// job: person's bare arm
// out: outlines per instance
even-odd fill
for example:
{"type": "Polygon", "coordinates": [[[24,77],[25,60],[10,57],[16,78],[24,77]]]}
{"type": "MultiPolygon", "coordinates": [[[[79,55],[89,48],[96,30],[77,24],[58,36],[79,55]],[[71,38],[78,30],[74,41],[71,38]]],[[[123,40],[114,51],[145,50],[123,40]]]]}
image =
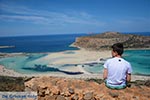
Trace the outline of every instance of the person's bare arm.
{"type": "Polygon", "coordinates": [[[103,75],[103,79],[107,79],[108,72],[106,68],[104,68],[103,75]]]}
{"type": "Polygon", "coordinates": [[[130,82],[131,80],[131,74],[129,72],[127,75],[127,82],[130,82]]]}

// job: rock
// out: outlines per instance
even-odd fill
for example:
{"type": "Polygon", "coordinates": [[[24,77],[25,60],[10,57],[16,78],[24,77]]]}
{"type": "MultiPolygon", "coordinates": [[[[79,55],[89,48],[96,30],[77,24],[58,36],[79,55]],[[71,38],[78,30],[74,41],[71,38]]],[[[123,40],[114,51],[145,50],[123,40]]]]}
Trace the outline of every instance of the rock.
{"type": "Polygon", "coordinates": [[[72,96],[71,95],[68,90],[66,90],[63,95],[66,97],[72,96]]]}
{"type": "Polygon", "coordinates": [[[138,96],[133,96],[133,100],[140,100],[138,96]]]}
{"type": "Polygon", "coordinates": [[[84,98],[86,100],[92,100],[93,98],[93,93],[91,92],[87,92],[89,93],[85,93],[84,98]]]}
{"type": "Polygon", "coordinates": [[[58,96],[57,96],[56,100],[65,100],[65,97],[64,97],[60,95],[58,96]]]}
{"type": "Polygon", "coordinates": [[[32,92],[32,88],[37,89],[38,93],[39,100],[149,100],[150,96],[149,94],[150,92],[150,87],[146,86],[146,83],[147,85],[149,81],[143,81],[133,82],[131,83],[131,87],[127,87],[126,89],[120,90],[112,90],[106,87],[104,83],[101,82],[103,81],[89,80],[71,79],[58,78],[54,77],[46,77],[42,78],[41,77],[37,78],[34,78],[26,82],[25,86],[28,88],[30,88],[32,92]],[[32,84],[35,83],[35,85],[32,84]],[[37,87],[39,88],[34,88],[37,87]],[[135,85],[136,84],[138,85],[135,85]]]}
{"type": "Polygon", "coordinates": [[[45,90],[41,89],[39,89],[38,94],[40,97],[44,97],[45,95],[45,90]]]}
{"type": "Polygon", "coordinates": [[[70,88],[68,90],[70,94],[74,94],[74,89],[70,88]]]}
{"type": "Polygon", "coordinates": [[[114,98],[116,98],[120,95],[116,92],[111,91],[110,93],[109,91],[109,95],[114,98]]]}
{"type": "Polygon", "coordinates": [[[56,100],[56,99],[58,95],[51,95],[53,96],[49,95],[45,97],[46,99],[47,100],[56,100]]]}
{"type": "Polygon", "coordinates": [[[56,95],[60,94],[60,91],[58,87],[57,86],[53,86],[51,89],[51,93],[54,95],[56,95]]]}
{"type": "Polygon", "coordinates": [[[79,99],[78,94],[77,94],[73,95],[74,96],[70,99],[73,100],[78,100],[79,99]]]}
{"type": "Polygon", "coordinates": [[[149,88],[150,86],[150,80],[147,80],[144,85],[148,86],[149,88]]]}
{"type": "Polygon", "coordinates": [[[46,88],[45,95],[49,95],[50,93],[50,91],[51,90],[47,89],[46,88]]]}
{"type": "Polygon", "coordinates": [[[101,98],[105,95],[102,93],[100,94],[98,94],[95,96],[96,100],[101,98]]]}
{"type": "Polygon", "coordinates": [[[38,97],[39,100],[45,100],[45,97],[38,97]]]}

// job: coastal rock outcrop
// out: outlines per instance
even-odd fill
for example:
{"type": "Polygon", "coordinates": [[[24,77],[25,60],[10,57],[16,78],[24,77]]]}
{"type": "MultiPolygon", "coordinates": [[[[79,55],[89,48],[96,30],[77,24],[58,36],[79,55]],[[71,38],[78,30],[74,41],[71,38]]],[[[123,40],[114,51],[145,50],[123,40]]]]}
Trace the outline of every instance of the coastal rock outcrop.
{"type": "Polygon", "coordinates": [[[76,38],[76,40],[72,45],[72,46],[88,49],[93,50],[108,49],[109,49],[112,44],[119,42],[123,43],[125,48],[150,48],[150,36],[144,36],[132,34],[122,34],[118,32],[106,32],[104,33],[93,35],[81,37],[76,38]]]}
{"type": "Polygon", "coordinates": [[[62,78],[50,77],[46,76],[44,77],[39,77],[33,78],[25,83],[25,91],[37,91],[38,95],[38,100],[149,100],[150,98],[150,89],[149,85],[145,85],[147,81],[142,81],[140,85],[137,83],[131,83],[131,86],[126,88],[127,89],[119,90],[112,90],[107,88],[102,80],[95,82],[96,81],[91,79],[89,80],[72,79],[66,78],[62,78]]]}

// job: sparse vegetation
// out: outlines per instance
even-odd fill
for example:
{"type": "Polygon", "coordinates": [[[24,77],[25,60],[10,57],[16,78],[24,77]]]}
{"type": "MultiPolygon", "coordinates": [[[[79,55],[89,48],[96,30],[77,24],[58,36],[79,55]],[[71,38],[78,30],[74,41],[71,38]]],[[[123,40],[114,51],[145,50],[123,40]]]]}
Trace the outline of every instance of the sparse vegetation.
{"type": "Polygon", "coordinates": [[[93,50],[97,50],[110,49],[111,45],[115,43],[119,42],[123,43],[125,48],[150,48],[150,36],[145,36],[130,34],[122,34],[118,32],[105,32],[105,33],[93,35],[81,37],[78,37],[74,43],[72,44],[75,46],[82,48],[93,50]]]}

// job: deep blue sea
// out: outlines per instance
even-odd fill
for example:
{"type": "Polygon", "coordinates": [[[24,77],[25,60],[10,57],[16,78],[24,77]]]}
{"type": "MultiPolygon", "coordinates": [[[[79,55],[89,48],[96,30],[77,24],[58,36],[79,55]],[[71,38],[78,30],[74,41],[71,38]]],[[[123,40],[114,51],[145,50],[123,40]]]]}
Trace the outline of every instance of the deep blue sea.
{"type": "MultiPolygon", "coordinates": [[[[0,46],[16,46],[12,48],[0,48],[0,52],[5,53],[16,53],[20,52],[27,53],[32,53],[29,55],[17,56],[4,58],[0,58],[0,64],[1,64],[10,69],[12,69],[18,72],[23,73],[35,73],[38,71],[28,70],[23,68],[29,66],[33,67],[36,65],[46,65],[50,62],[48,61],[40,61],[36,59],[38,59],[46,55],[47,54],[40,54],[43,52],[58,52],[68,50],[77,50],[77,48],[71,47],[68,46],[73,43],[75,41],[76,37],[85,36],[88,34],[64,34],[62,35],[52,35],[34,36],[26,36],[8,37],[0,37],[0,46]]],[[[150,50],[126,50],[124,54],[124,58],[131,63],[131,64],[133,68],[133,73],[135,74],[150,75],[150,50]]],[[[100,65],[95,65],[94,67],[90,67],[90,66],[85,68],[87,71],[92,72],[101,73],[103,68],[102,64],[100,65]]],[[[150,36],[150,33],[147,32],[147,33],[140,34],[142,33],[133,33],[147,36],[150,36]]]]}
{"type": "Polygon", "coordinates": [[[78,48],[70,47],[68,46],[70,45],[74,42],[76,37],[84,36],[88,34],[64,34],[62,35],[51,35],[35,36],[25,36],[9,37],[0,37],[0,46],[15,46],[12,48],[0,48],[0,52],[13,53],[17,52],[32,53],[49,52],[56,52],[68,50],[75,50],[78,48]]]}

